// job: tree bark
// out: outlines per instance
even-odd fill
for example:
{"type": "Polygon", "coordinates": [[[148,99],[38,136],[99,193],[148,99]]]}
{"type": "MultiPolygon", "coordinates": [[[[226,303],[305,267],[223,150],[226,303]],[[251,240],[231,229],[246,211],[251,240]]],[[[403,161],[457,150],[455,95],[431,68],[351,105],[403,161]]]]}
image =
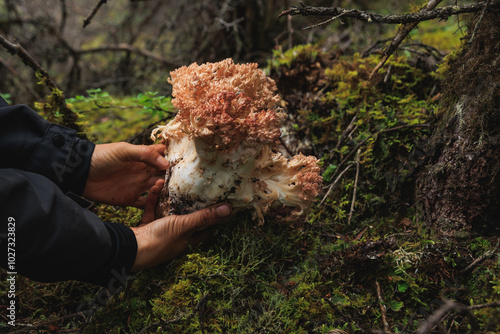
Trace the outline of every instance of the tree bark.
{"type": "Polygon", "coordinates": [[[500,234],[500,10],[488,7],[482,12],[475,14],[469,25],[469,34],[463,48],[449,60],[449,66],[444,83],[444,94],[445,107],[440,116],[440,121],[428,144],[429,149],[434,152],[433,158],[429,165],[418,175],[416,192],[421,218],[433,232],[441,235],[456,236],[461,233],[465,235],[473,230],[479,230],[483,233],[500,234]]]}

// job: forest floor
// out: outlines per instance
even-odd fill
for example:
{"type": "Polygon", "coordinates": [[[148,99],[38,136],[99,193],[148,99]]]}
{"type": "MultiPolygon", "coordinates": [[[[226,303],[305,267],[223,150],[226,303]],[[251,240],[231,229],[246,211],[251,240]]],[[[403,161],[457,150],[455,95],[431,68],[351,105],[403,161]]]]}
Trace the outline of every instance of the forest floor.
{"type": "MultiPolygon", "coordinates": [[[[414,194],[415,177],[434,153],[426,142],[441,114],[440,89],[446,62],[442,56],[458,45],[442,45],[440,51],[423,43],[408,45],[385,65],[371,81],[368,77],[381,58],[377,48],[346,54],[334,51],[324,52],[317,46],[301,45],[285,52],[276,50],[266,69],[269,76],[276,80],[283,106],[289,115],[284,128],[284,142],[289,151],[316,155],[321,161],[325,188],[306,216],[295,216],[285,212],[270,214],[263,226],[257,226],[250,213],[240,213],[218,231],[213,239],[176,260],[149,270],[143,270],[130,279],[122,292],[77,282],[42,284],[17,276],[17,332],[34,333],[395,333],[435,332],[440,333],[500,333],[500,263],[498,230],[458,231],[446,236],[425,226],[419,217],[414,194]]],[[[78,96],[68,100],[71,107],[79,112],[90,137],[99,142],[126,140],[136,143],[147,143],[148,130],[154,122],[165,122],[174,114],[169,98],[154,93],[118,98],[94,89],[85,96],[78,96]]],[[[94,204],[91,209],[104,220],[135,226],[140,222],[142,210],[94,204]]],[[[6,309],[7,275],[0,272],[1,307],[6,309]]],[[[2,314],[0,331],[13,331],[2,314]]],[[[429,34],[426,42],[439,37],[429,34]]]]}

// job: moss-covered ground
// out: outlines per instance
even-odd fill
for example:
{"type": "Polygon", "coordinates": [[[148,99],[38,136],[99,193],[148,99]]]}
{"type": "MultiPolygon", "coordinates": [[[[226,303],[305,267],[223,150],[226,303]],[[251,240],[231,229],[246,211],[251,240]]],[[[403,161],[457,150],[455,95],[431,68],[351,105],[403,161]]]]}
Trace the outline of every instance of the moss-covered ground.
{"type": "MultiPolygon", "coordinates": [[[[42,284],[18,277],[18,330],[36,333],[371,333],[413,333],[448,301],[455,301],[468,309],[453,307],[434,323],[434,332],[459,333],[500,333],[500,271],[499,238],[493,234],[457,233],[456,238],[444,238],[424,225],[416,214],[414,191],[415,175],[433,154],[426,140],[440,116],[441,76],[436,74],[439,52],[429,49],[415,53],[409,47],[391,58],[371,81],[369,75],[380,59],[379,53],[370,51],[344,55],[334,51],[323,53],[318,46],[302,45],[286,52],[276,51],[265,71],[276,80],[288,115],[285,145],[290,152],[300,151],[321,157],[325,188],[306,216],[270,215],[259,228],[248,213],[239,213],[208,242],[170,263],[137,273],[128,283],[126,289],[115,294],[91,285],[77,282],[42,284]]],[[[90,137],[99,142],[126,140],[143,143],[148,134],[140,132],[155,122],[169,117],[171,108],[168,98],[150,93],[131,98],[115,98],[99,90],[69,100],[70,107],[79,112],[90,137]]],[[[141,214],[139,209],[95,205],[92,209],[104,220],[119,222],[132,226],[138,224],[141,214]]],[[[1,295],[5,296],[7,285],[3,271],[0,280],[1,295]]],[[[3,317],[0,330],[11,330],[3,317]]],[[[445,54],[450,47],[448,38],[441,49],[445,54]]],[[[427,43],[443,39],[429,34],[427,43]]],[[[424,25],[423,32],[433,30],[424,25]]]]}

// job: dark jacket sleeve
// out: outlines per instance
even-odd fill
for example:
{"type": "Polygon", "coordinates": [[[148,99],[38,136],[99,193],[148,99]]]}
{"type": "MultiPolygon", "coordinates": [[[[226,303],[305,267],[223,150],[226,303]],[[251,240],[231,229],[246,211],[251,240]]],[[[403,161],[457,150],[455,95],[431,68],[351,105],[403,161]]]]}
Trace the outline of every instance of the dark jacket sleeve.
{"type": "Polygon", "coordinates": [[[2,155],[0,162],[0,168],[14,168],[33,172],[45,176],[53,182],[65,193],[70,191],[78,195],[82,194],[88,174],[91,158],[95,145],[88,141],[76,138],[76,131],[57,125],[48,122],[28,107],[23,105],[9,106],[0,97],[0,151],[2,155]]]}
{"type": "Polygon", "coordinates": [[[0,258],[1,266],[11,272],[15,272],[39,281],[49,282],[73,279],[108,286],[128,275],[135,260],[137,245],[135,237],[131,229],[122,225],[102,222],[97,216],[82,207],[73,199],[83,191],[88,174],[91,156],[94,148],[94,144],[76,137],[75,131],[49,123],[26,106],[9,106],[0,98],[0,192],[0,234],[1,254],[16,253],[13,265],[5,255],[0,258]]]}

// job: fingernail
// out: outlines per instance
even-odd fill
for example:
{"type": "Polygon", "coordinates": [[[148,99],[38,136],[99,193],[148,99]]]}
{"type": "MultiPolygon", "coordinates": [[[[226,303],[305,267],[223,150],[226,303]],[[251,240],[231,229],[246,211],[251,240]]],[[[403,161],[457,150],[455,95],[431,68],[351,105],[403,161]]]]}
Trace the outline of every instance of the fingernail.
{"type": "Polygon", "coordinates": [[[165,169],[167,169],[169,165],[168,161],[162,156],[161,156],[156,159],[157,161],[158,166],[162,166],[165,169]]]}
{"type": "Polygon", "coordinates": [[[218,216],[222,218],[223,217],[229,216],[231,212],[231,208],[228,205],[224,204],[219,206],[215,209],[215,210],[218,216]]]}

